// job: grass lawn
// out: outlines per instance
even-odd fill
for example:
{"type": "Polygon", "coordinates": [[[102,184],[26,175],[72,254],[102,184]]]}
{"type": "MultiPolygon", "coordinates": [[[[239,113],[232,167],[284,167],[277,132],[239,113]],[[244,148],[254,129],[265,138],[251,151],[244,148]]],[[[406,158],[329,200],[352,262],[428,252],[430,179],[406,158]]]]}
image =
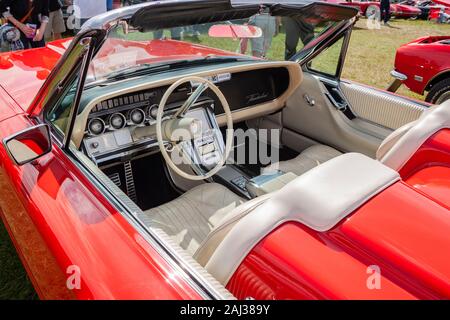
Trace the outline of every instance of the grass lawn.
{"type": "MultiPolygon", "coordinates": [[[[379,88],[386,89],[393,79],[389,74],[393,67],[396,49],[401,45],[423,36],[434,35],[450,35],[450,25],[437,24],[427,21],[420,20],[416,21],[408,20],[392,20],[390,23],[392,28],[382,26],[380,30],[368,30],[366,24],[367,19],[361,19],[352,33],[350,44],[343,72],[343,78],[352,80],[379,88]]],[[[397,93],[422,100],[425,98],[410,91],[403,85],[397,93]]]]}
{"type": "MultiPolygon", "coordinates": [[[[423,36],[436,35],[450,35],[450,25],[437,24],[433,22],[421,20],[414,21],[412,20],[394,19],[390,21],[391,27],[387,27],[381,26],[381,29],[369,29],[367,25],[368,20],[363,18],[359,20],[353,30],[349,47],[343,71],[342,78],[351,80],[385,90],[393,80],[389,73],[393,69],[396,50],[401,45],[423,36]]],[[[238,42],[227,39],[212,39],[202,35],[201,40],[201,44],[232,51],[237,51],[238,42]]],[[[268,58],[272,60],[282,60],[284,57],[284,45],[285,35],[281,32],[278,36],[274,37],[270,51],[268,53],[268,58]]],[[[417,99],[424,100],[425,98],[410,91],[406,87],[402,86],[397,93],[417,99]]],[[[334,58],[340,53],[337,47],[331,54],[327,54],[327,58],[334,58]]],[[[331,62],[329,61],[320,61],[319,64],[324,65],[331,62]]],[[[250,51],[250,45],[248,51],[250,51]]]]}
{"type": "MultiPolygon", "coordinates": [[[[353,32],[347,57],[343,72],[343,78],[352,80],[379,88],[386,89],[392,80],[389,73],[393,67],[396,49],[401,45],[422,36],[433,35],[450,35],[450,25],[440,25],[426,21],[395,20],[391,22],[392,27],[383,27],[379,30],[369,30],[366,25],[367,19],[361,19],[353,32]]],[[[30,299],[37,297],[17,256],[4,227],[0,221],[0,299],[30,299]]],[[[202,36],[201,40],[202,44],[209,45],[233,51],[237,49],[238,45],[236,41],[224,39],[213,39],[202,36]]],[[[284,35],[281,34],[274,38],[271,49],[268,55],[270,59],[283,59],[284,53],[284,35]]],[[[418,99],[425,98],[410,92],[407,88],[401,87],[399,93],[418,99]]],[[[336,58],[338,50],[331,55],[336,58]]],[[[319,63],[327,64],[326,60],[319,63]]]]}
{"type": "Polygon", "coordinates": [[[11,299],[36,299],[37,296],[18,257],[15,251],[14,247],[4,226],[0,218],[0,300],[11,299]]]}

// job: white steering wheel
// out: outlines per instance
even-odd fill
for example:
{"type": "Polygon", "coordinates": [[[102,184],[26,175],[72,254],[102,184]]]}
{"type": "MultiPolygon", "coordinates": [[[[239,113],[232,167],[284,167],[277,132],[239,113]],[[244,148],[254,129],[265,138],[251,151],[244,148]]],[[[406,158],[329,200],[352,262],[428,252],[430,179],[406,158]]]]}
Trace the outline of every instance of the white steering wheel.
{"type": "MultiPolygon", "coordinates": [[[[177,81],[168,88],[161,100],[159,106],[156,119],[156,131],[157,141],[163,157],[170,168],[182,177],[191,180],[202,180],[207,179],[213,176],[224,166],[232,148],[233,140],[233,124],[231,111],[228,103],[225,97],[218,87],[212,82],[204,78],[193,76],[188,76],[177,81]],[[191,119],[184,119],[186,113],[196,102],[201,95],[206,89],[210,89],[218,98],[225,112],[227,122],[226,139],[224,152],[218,150],[216,151],[222,153],[220,159],[217,163],[214,168],[205,173],[190,174],[183,171],[176,165],[166,149],[165,142],[173,143],[180,142],[170,138],[171,135],[178,127],[192,131],[192,136],[194,136],[198,128],[198,123],[191,119]],[[175,90],[181,85],[189,82],[199,84],[195,90],[181,107],[175,113],[170,119],[163,119],[165,107],[169,98],[175,90]]],[[[189,153],[184,150],[186,143],[180,143],[181,149],[180,151],[184,154],[189,153]]],[[[221,139],[223,145],[223,138],[220,133],[215,135],[216,139],[221,139]]],[[[189,137],[187,140],[195,139],[193,137],[189,137]]]]}

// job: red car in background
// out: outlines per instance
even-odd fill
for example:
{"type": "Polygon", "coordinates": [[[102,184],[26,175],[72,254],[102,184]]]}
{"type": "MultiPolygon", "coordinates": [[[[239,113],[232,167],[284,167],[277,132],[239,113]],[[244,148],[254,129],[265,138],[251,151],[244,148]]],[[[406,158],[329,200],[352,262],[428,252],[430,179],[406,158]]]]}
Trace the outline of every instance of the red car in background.
{"type": "Polygon", "coordinates": [[[396,80],[390,91],[394,91],[403,83],[412,91],[422,95],[427,91],[426,101],[432,103],[439,104],[450,98],[450,36],[431,36],[427,37],[422,37],[415,40],[400,47],[397,51],[395,61],[395,69],[390,73],[396,80]]]}
{"type": "Polygon", "coordinates": [[[450,14],[450,6],[444,1],[440,2],[439,0],[435,2],[429,0],[419,1],[411,0],[407,0],[402,2],[402,3],[407,5],[412,6],[419,8],[422,12],[418,17],[419,19],[428,20],[438,19],[440,12],[442,11],[447,14],[450,14]]]}
{"type": "Polygon", "coordinates": [[[404,18],[406,19],[411,18],[415,18],[421,15],[422,11],[418,8],[414,6],[409,5],[403,2],[400,2],[396,3],[391,3],[391,9],[392,15],[396,17],[397,18],[404,18]]]}
{"type": "MultiPolygon", "coordinates": [[[[322,0],[325,2],[336,3],[342,5],[351,6],[356,8],[360,11],[360,15],[362,15],[368,18],[374,15],[379,18],[380,16],[380,1],[359,1],[349,0],[345,1],[339,0],[322,0]]],[[[397,18],[415,18],[421,14],[421,10],[413,6],[408,5],[403,3],[393,3],[390,7],[391,15],[397,18]]]]}

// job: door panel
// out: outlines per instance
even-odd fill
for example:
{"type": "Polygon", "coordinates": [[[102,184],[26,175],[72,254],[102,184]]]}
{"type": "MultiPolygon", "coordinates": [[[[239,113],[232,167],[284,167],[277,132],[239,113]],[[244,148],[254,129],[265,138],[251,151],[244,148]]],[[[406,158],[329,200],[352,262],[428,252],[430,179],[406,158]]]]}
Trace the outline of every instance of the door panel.
{"type": "Polygon", "coordinates": [[[359,152],[374,157],[379,145],[392,131],[409,122],[416,120],[427,107],[404,98],[382,92],[375,89],[348,82],[339,83],[305,72],[304,81],[288,101],[282,115],[283,127],[282,142],[286,145],[299,151],[298,145],[302,146],[306,145],[297,141],[311,140],[332,146],[344,152],[359,152]],[[340,97],[341,101],[336,102],[329,96],[340,97]],[[348,105],[345,113],[337,108],[348,105]]]}
{"type": "Polygon", "coordinates": [[[284,129],[282,135],[282,143],[299,151],[296,147],[297,139],[304,140],[304,137],[315,142],[329,145],[345,152],[355,151],[374,157],[377,148],[389,131],[372,124],[362,125],[356,121],[348,119],[343,112],[336,109],[326,95],[330,93],[319,78],[309,73],[305,72],[303,82],[293,95],[288,100],[282,116],[284,129]],[[313,101],[313,105],[309,104],[313,101]]]}
{"type": "Polygon", "coordinates": [[[352,110],[358,118],[378,124],[390,129],[394,130],[410,122],[417,120],[427,107],[404,98],[362,85],[346,81],[342,81],[340,87],[347,100],[350,105],[352,110]]]}

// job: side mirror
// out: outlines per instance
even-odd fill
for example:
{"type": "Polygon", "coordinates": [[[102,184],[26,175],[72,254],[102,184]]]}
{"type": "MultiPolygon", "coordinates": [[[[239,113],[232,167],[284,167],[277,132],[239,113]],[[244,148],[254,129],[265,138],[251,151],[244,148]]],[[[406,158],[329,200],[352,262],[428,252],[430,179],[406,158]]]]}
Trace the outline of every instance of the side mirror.
{"type": "Polygon", "coordinates": [[[52,148],[49,125],[45,124],[41,124],[24,130],[4,139],[3,143],[11,159],[19,166],[29,163],[37,159],[50,152],[52,148]]]}

